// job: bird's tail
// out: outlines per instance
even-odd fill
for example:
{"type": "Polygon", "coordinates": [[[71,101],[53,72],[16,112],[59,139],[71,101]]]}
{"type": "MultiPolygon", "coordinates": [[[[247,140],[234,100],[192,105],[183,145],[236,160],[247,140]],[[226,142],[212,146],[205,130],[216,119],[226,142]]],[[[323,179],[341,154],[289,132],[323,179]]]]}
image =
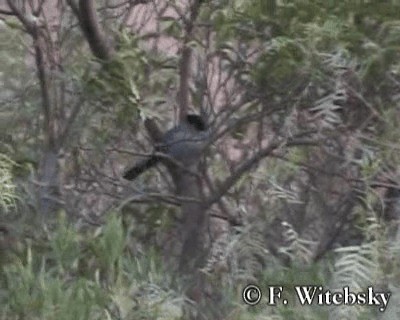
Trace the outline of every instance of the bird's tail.
{"type": "Polygon", "coordinates": [[[150,168],[157,164],[157,163],[160,159],[156,156],[152,156],[148,158],[138,162],[131,168],[124,173],[123,178],[129,180],[133,180],[145,171],[150,168]]]}

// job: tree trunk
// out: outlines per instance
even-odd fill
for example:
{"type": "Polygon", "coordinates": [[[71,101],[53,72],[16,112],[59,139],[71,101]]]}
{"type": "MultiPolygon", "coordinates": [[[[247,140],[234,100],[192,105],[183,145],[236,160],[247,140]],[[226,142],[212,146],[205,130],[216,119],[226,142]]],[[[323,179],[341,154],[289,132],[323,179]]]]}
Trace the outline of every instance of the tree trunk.
{"type": "Polygon", "coordinates": [[[205,254],[202,243],[204,243],[204,227],[206,211],[201,201],[200,182],[196,175],[197,171],[197,165],[189,171],[181,172],[180,173],[175,180],[178,196],[195,199],[195,201],[183,201],[181,209],[184,223],[182,227],[182,248],[179,267],[180,271],[184,273],[191,273],[198,268],[205,254]]]}
{"type": "Polygon", "coordinates": [[[59,179],[60,173],[60,169],[56,150],[49,148],[44,151],[39,167],[39,209],[42,215],[46,217],[60,208],[60,183],[59,179]]]}

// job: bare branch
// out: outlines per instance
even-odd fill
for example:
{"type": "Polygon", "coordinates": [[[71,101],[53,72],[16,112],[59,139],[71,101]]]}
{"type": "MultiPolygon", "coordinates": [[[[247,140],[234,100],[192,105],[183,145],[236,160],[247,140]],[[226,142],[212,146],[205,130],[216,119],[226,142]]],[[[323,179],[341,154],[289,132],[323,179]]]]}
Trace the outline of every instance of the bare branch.
{"type": "Polygon", "coordinates": [[[0,8],[0,14],[7,15],[15,16],[16,15],[15,12],[11,11],[10,11],[3,9],[0,8]]]}
{"type": "Polygon", "coordinates": [[[43,11],[43,7],[44,5],[47,0],[40,0],[38,6],[33,12],[34,15],[36,16],[41,15],[39,14],[43,11]]]}
{"type": "Polygon", "coordinates": [[[314,145],[318,142],[308,139],[300,139],[296,137],[285,140],[275,137],[269,145],[265,147],[255,154],[250,158],[242,163],[231,176],[229,176],[206,202],[205,208],[208,208],[219,200],[244,174],[248,172],[258,164],[261,160],[270,155],[276,149],[282,146],[291,146],[310,145],[314,145]]]}
{"type": "Polygon", "coordinates": [[[185,23],[185,33],[182,54],[179,66],[179,73],[180,81],[178,94],[179,112],[179,117],[180,121],[183,121],[187,115],[189,103],[189,82],[190,72],[191,48],[188,44],[193,36],[193,29],[195,21],[199,13],[202,0],[196,0],[191,8],[189,19],[185,23]]]}
{"type": "Polygon", "coordinates": [[[67,120],[63,130],[59,137],[59,143],[62,144],[64,144],[63,143],[67,137],[74,122],[81,109],[83,102],[84,98],[80,98],[74,105],[72,108],[71,114],[69,116],[67,120]]]}
{"type": "Polygon", "coordinates": [[[21,22],[25,28],[27,32],[31,34],[34,33],[35,25],[34,21],[29,19],[15,4],[14,0],[7,0],[7,3],[12,11],[17,17],[21,22]]]}
{"type": "MultiPolygon", "coordinates": [[[[79,0],[79,9],[78,18],[86,38],[93,54],[98,58],[105,61],[109,61],[114,54],[114,50],[107,40],[101,28],[98,18],[93,0],[79,0]]],[[[70,7],[74,10],[73,6],[70,7]]],[[[73,3],[71,0],[69,2],[73,3]]]]}
{"type": "Polygon", "coordinates": [[[42,99],[42,105],[44,117],[44,126],[47,133],[48,140],[48,144],[51,148],[55,146],[54,132],[53,132],[51,116],[51,107],[48,77],[46,73],[45,60],[44,56],[43,49],[40,43],[41,41],[38,36],[34,36],[35,55],[35,59],[37,68],[38,76],[40,83],[42,99]]]}
{"type": "Polygon", "coordinates": [[[46,133],[48,147],[53,148],[55,145],[55,141],[52,122],[51,117],[51,113],[50,88],[48,78],[46,71],[44,48],[43,40],[40,34],[40,28],[33,19],[31,19],[18,8],[16,6],[14,0],[7,0],[8,5],[14,13],[24,26],[26,30],[31,36],[33,40],[35,61],[37,70],[38,77],[40,84],[42,100],[42,104],[44,119],[44,129],[46,133]]]}

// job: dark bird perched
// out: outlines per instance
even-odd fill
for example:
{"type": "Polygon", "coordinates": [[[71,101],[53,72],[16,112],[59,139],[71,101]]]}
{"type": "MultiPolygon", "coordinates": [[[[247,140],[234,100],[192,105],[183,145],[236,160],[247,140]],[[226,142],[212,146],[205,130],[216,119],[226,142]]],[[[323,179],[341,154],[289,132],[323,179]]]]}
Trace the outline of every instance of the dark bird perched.
{"type": "Polygon", "coordinates": [[[206,122],[201,115],[190,114],[186,116],[186,120],[178,125],[167,131],[163,136],[160,143],[156,144],[154,150],[155,154],[152,155],[138,162],[131,168],[124,173],[123,177],[128,180],[133,180],[145,171],[160,162],[169,160],[173,163],[176,162],[185,167],[190,166],[198,162],[204,149],[207,144],[209,133],[208,127],[206,122]]]}

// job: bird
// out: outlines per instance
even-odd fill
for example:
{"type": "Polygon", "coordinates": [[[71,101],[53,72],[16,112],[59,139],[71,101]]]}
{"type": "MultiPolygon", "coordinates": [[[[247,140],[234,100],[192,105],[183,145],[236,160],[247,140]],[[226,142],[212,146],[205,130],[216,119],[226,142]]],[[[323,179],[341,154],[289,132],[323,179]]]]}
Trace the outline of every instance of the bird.
{"type": "Polygon", "coordinates": [[[159,143],[156,144],[154,148],[153,154],[138,162],[123,174],[123,178],[127,180],[133,180],[135,179],[144,172],[161,162],[166,161],[186,167],[189,167],[198,162],[207,143],[209,135],[209,129],[207,123],[202,115],[192,114],[188,114],[183,122],[169,130],[163,135],[159,143]]]}

